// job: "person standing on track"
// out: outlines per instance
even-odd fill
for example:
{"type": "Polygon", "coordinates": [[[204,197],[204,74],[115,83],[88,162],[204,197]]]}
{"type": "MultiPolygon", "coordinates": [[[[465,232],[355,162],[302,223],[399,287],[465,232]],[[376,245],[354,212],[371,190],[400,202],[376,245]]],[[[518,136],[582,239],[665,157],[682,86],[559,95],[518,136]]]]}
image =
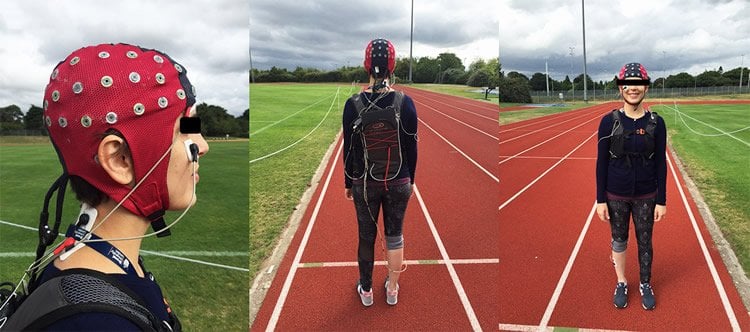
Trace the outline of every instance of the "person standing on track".
{"type": "Polygon", "coordinates": [[[359,279],[356,289],[363,306],[373,305],[372,279],[375,240],[377,236],[377,220],[382,207],[383,213],[387,265],[389,273],[385,280],[386,303],[393,305],[398,302],[399,274],[404,271],[403,256],[404,243],[402,229],[405,212],[413,189],[417,160],[417,114],[412,98],[388,86],[395,66],[395,49],[389,41],[384,39],[375,39],[368,43],[365,52],[364,66],[369,75],[369,86],[362,92],[347,99],[343,114],[343,155],[345,170],[345,194],[347,199],[353,200],[357,218],[359,238],[358,253],[359,279]]]}
{"type": "Polygon", "coordinates": [[[54,68],[44,94],[44,121],[62,166],[62,174],[47,193],[39,227],[40,239],[35,266],[31,268],[30,293],[11,316],[5,327],[9,330],[122,331],[180,331],[181,326],[152,274],[145,269],[140,253],[142,238],[152,235],[164,236],[181,215],[167,226],[163,217],[166,210],[182,210],[184,214],[196,201],[195,191],[198,180],[198,158],[208,152],[208,145],[200,133],[200,123],[195,113],[195,93],[184,68],[164,53],[127,44],[102,44],[77,49],[54,68]],[[68,181],[81,204],[81,211],[75,223],[68,228],[65,240],[52,251],[46,250],[57,238],[66,188],[68,181]],[[57,207],[54,226],[47,224],[49,200],[57,190],[57,207]],[[146,234],[150,226],[155,230],[146,234]]]}
{"type": "Polygon", "coordinates": [[[663,119],[642,104],[649,87],[650,80],[645,67],[638,63],[629,63],[622,67],[617,77],[617,83],[624,101],[622,108],[613,111],[602,118],[599,126],[596,169],[597,199],[596,211],[601,221],[610,221],[611,231],[611,259],[614,265],[617,279],[613,302],[616,308],[626,308],[628,299],[628,284],[625,273],[626,252],[630,220],[632,216],[637,241],[640,272],[640,290],[643,309],[653,310],[656,302],[651,282],[651,271],[653,259],[652,234],[654,222],[663,219],[666,213],[666,127],[663,119]]]}

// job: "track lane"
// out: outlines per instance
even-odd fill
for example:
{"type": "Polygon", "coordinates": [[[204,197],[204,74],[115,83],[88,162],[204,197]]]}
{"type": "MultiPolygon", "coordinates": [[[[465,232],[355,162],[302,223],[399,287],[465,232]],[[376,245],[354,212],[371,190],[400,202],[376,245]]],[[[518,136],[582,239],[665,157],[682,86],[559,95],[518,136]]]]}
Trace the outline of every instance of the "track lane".
{"type": "MultiPolygon", "coordinates": [[[[630,304],[634,307],[619,311],[611,306],[611,301],[614,273],[609,261],[609,226],[598,220],[592,220],[567,280],[564,281],[559,300],[550,313],[549,326],[569,326],[598,329],[716,330],[727,330],[731,327],[710,272],[699,246],[678,193],[677,184],[668,173],[668,219],[656,224],[654,245],[656,257],[653,276],[657,299],[657,310],[645,313],[639,306],[641,297],[637,294],[637,282],[631,290],[630,304]]],[[[594,202],[594,175],[596,144],[592,142],[577,151],[501,211],[501,241],[508,250],[501,250],[501,284],[515,284],[526,282],[523,291],[511,290],[501,301],[500,323],[502,328],[515,330],[532,329],[543,322],[542,318],[574,245],[573,240],[579,236],[594,202]],[[556,213],[546,213],[548,218],[534,218],[539,223],[534,227],[527,227],[529,215],[546,215],[531,207],[540,206],[556,213]],[[546,204],[556,199],[567,203],[562,206],[546,204]],[[558,249],[557,252],[544,249],[550,245],[558,249]],[[509,274],[504,271],[518,271],[509,274]]],[[[716,250],[708,248],[733,312],[744,329],[750,328],[748,315],[716,250]]],[[[500,167],[501,174],[527,174],[504,195],[510,194],[528,182],[527,178],[535,174],[529,168],[540,169],[543,160],[555,158],[525,158],[519,156],[500,167]]],[[[567,149],[567,144],[557,144],[564,138],[559,138],[543,149],[535,149],[533,153],[538,157],[543,157],[543,152],[557,156],[567,149]],[[549,148],[560,146],[560,151],[549,148]]],[[[630,280],[637,280],[637,260],[633,240],[628,259],[628,275],[630,280]]],[[[699,224],[700,236],[711,242],[700,215],[694,212],[699,224]]],[[[549,120],[543,118],[521,124],[527,127],[535,126],[534,121],[547,125],[549,120]]],[[[595,134],[598,121],[588,127],[595,134]]],[[[696,211],[693,201],[688,199],[690,209],[696,211]]]]}

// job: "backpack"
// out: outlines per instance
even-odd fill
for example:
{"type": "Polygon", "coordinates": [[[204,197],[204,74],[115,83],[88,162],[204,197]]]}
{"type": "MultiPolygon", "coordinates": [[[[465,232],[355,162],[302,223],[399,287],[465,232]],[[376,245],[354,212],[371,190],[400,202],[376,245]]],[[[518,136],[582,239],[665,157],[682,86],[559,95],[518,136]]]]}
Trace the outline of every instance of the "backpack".
{"type": "MultiPolygon", "coordinates": [[[[352,96],[352,100],[358,115],[353,124],[353,135],[359,134],[363,155],[355,156],[351,161],[353,165],[351,173],[353,178],[363,177],[367,174],[377,181],[386,182],[393,179],[399,174],[402,164],[400,137],[400,111],[404,96],[403,92],[395,91],[393,103],[382,109],[373,102],[366,106],[360,93],[352,96]]],[[[347,162],[352,154],[348,153],[347,162]]]]}
{"type": "Polygon", "coordinates": [[[641,157],[645,165],[647,159],[653,159],[655,149],[655,132],[657,124],[658,114],[651,111],[648,120],[645,130],[641,129],[633,131],[631,130],[625,131],[622,125],[621,115],[619,110],[613,110],[611,114],[613,121],[613,128],[610,137],[609,151],[610,155],[610,159],[615,159],[626,158],[628,167],[631,166],[631,156],[641,157]],[[646,152],[637,153],[626,153],[624,150],[625,141],[633,134],[640,135],[645,135],[646,152]]]}
{"type": "Polygon", "coordinates": [[[29,331],[41,330],[62,319],[81,313],[107,313],[114,314],[127,319],[143,331],[181,331],[181,326],[176,316],[170,312],[170,318],[174,326],[170,326],[167,322],[162,322],[151,313],[144,302],[128,288],[112,277],[97,271],[82,269],[70,269],[36,287],[30,294],[17,300],[7,309],[0,313],[0,331],[29,331]]]}

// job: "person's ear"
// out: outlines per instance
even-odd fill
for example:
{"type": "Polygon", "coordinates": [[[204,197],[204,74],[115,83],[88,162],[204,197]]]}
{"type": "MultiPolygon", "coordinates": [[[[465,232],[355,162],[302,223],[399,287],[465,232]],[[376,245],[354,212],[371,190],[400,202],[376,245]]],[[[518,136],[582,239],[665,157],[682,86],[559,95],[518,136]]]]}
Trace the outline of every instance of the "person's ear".
{"type": "Polygon", "coordinates": [[[110,177],[116,182],[120,184],[127,185],[132,184],[134,177],[134,173],[132,160],[128,154],[123,151],[126,147],[124,139],[115,135],[107,135],[100,143],[97,152],[97,158],[101,166],[110,177]]]}

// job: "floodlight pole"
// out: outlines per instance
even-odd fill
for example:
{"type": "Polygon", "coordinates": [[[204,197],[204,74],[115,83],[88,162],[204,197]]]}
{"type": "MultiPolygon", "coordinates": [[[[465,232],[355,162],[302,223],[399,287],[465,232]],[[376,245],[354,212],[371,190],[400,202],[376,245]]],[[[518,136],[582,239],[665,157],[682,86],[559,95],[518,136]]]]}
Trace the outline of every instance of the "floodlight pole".
{"type": "Polygon", "coordinates": [[[545,60],[545,75],[546,87],[547,97],[551,96],[550,95],[549,86],[548,67],[548,62],[549,61],[545,60]]]}
{"type": "Polygon", "coordinates": [[[739,84],[740,92],[741,94],[742,85],[742,81],[744,73],[743,68],[744,70],[744,54],[742,54],[741,57],[741,67],[740,65],[741,71],[740,76],[740,80],[739,84]]]}
{"type": "Polygon", "coordinates": [[[583,98],[584,102],[588,102],[587,95],[587,78],[586,49],[585,26],[585,13],[584,0],[581,0],[582,4],[582,20],[583,42],[583,83],[584,81],[583,90],[583,98]]]}
{"type": "Polygon", "coordinates": [[[413,17],[414,9],[413,11],[414,5],[414,0],[412,0],[411,3],[411,25],[410,42],[409,63],[409,81],[412,82],[412,64],[413,60],[412,56],[413,38],[413,24],[414,20],[413,17]]]}
{"type": "MultiPolygon", "coordinates": [[[[666,68],[664,71],[664,77],[662,83],[663,90],[662,97],[663,99],[666,95],[665,94],[665,88],[667,75],[666,68]]],[[[663,59],[664,63],[663,66],[665,69],[666,63],[666,51],[662,51],[663,53],[663,59]]]]}
{"type": "Polygon", "coordinates": [[[252,55],[251,48],[249,48],[250,72],[251,83],[255,83],[254,75],[253,70],[252,59],[252,55]]]}

